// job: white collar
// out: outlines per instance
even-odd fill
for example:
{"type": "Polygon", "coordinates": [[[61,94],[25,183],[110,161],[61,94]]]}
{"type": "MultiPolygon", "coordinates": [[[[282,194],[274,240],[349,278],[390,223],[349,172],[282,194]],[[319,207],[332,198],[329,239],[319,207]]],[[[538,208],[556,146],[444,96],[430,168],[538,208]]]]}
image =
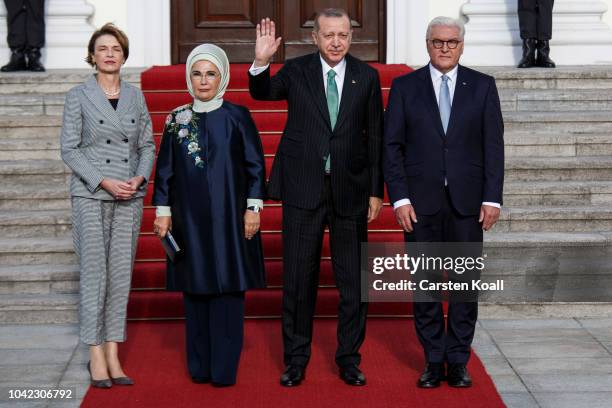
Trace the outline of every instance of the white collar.
{"type": "Polygon", "coordinates": [[[326,77],[328,72],[333,69],[336,73],[338,76],[342,77],[345,71],[346,67],[346,58],[343,58],[336,66],[332,68],[322,57],[321,54],[319,54],[322,66],[323,75],[326,77]]]}
{"type": "Polygon", "coordinates": [[[458,65],[453,68],[452,70],[445,74],[444,74],[435,68],[430,61],[429,66],[429,68],[431,76],[434,81],[440,80],[441,79],[443,75],[445,75],[449,78],[451,82],[455,83],[456,81],[457,76],[458,72],[458,65]]]}

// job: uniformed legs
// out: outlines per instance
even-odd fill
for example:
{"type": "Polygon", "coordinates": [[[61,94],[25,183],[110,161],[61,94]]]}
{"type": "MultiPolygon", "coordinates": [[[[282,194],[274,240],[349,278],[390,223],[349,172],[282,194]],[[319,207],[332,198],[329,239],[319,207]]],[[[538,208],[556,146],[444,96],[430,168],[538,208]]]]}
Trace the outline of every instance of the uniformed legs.
{"type": "Polygon", "coordinates": [[[526,68],[537,66],[548,68],[554,68],[556,64],[549,58],[550,51],[549,42],[552,37],[552,21],[554,0],[518,0],[518,11],[520,31],[521,38],[523,39],[523,57],[519,63],[518,68],[526,68]]]}
{"type": "Polygon", "coordinates": [[[7,11],[7,28],[8,30],[7,41],[12,51],[10,63],[2,67],[3,72],[15,71],[28,69],[36,72],[44,71],[44,68],[40,62],[40,50],[45,44],[45,39],[44,0],[4,0],[7,11]]]}
{"type": "Polygon", "coordinates": [[[79,258],[80,272],[80,337],[83,342],[90,345],[99,345],[107,341],[118,342],[125,342],[125,324],[132,269],[142,214],[143,199],[136,199],[125,201],[105,201],[76,197],[72,197],[73,238],[76,252],[79,258]]]}
{"type": "Polygon", "coordinates": [[[210,382],[218,386],[225,386],[235,384],[240,357],[243,344],[244,314],[244,292],[240,292],[216,295],[203,295],[191,294],[183,292],[185,312],[187,364],[189,372],[194,382],[210,382]]]}

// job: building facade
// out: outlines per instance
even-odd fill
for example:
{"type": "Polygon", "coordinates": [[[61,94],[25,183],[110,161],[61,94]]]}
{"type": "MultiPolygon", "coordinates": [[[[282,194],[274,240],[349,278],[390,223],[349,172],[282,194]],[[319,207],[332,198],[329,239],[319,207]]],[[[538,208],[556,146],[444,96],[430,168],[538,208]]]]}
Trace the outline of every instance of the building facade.
{"type": "MultiPolygon", "coordinates": [[[[110,21],[126,31],[131,41],[130,57],[127,66],[144,67],[181,62],[177,43],[181,41],[179,30],[188,31],[176,14],[184,13],[187,20],[193,15],[200,16],[199,21],[194,20],[194,29],[204,33],[197,41],[216,31],[231,29],[248,35],[261,10],[254,10],[256,4],[264,4],[279,12],[279,19],[288,21],[292,13],[304,15],[295,20],[302,31],[287,39],[289,44],[293,38],[297,45],[306,40],[311,8],[322,2],[291,0],[272,0],[268,2],[175,0],[47,0],[47,43],[43,58],[47,68],[84,68],[87,41],[93,30],[110,21]]],[[[346,8],[361,13],[374,3],[380,4],[378,16],[359,15],[355,17],[354,26],[357,32],[380,17],[377,34],[373,37],[355,36],[363,39],[363,46],[355,47],[356,53],[365,48],[367,42],[378,42],[381,51],[370,59],[418,66],[427,62],[424,38],[427,23],[434,17],[440,15],[462,18],[466,23],[466,44],[463,62],[468,65],[485,66],[515,65],[521,53],[515,0],[363,0],[347,1],[346,8]]],[[[612,64],[612,0],[591,1],[585,0],[556,0],[554,10],[553,25],[552,56],[559,65],[612,64]]],[[[0,62],[7,61],[9,54],[6,42],[6,11],[2,2],[0,8],[0,62]]],[[[292,56],[292,48],[287,46],[287,58],[292,56]]],[[[241,38],[234,43],[228,42],[229,47],[245,40],[241,38]]],[[[249,58],[242,52],[242,59],[249,58]]]]}

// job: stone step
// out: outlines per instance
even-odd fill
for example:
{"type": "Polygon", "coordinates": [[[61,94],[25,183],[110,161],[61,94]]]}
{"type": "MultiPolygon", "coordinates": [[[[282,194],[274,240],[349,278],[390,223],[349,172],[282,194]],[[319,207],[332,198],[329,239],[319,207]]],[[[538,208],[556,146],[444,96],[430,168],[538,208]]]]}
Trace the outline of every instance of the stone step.
{"type": "MultiPolygon", "coordinates": [[[[541,133],[536,133],[525,131],[508,132],[504,137],[506,157],[523,156],[577,156],[612,155],[612,132],[608,134],[541,133]]],[[[11,160],[17,157],[28,160],[60,160],[60,148],[59,135],[55,134],[50,137],[28,137],[0,139],[0,160],[11,160]]]]}
{"type": "Polygon", "coordinates": [[[582,111],[605,110],[612,110],[612,90],[608,89],[591,89],[581,90],[577,89],[565,90],[533,90],[511,89],[501,89],[499,93],[501,102],[502,110],[507,111],[582,111]]]}
{"type": "MultiPolygon", "coordinates": [[[[0,77],[0,94],[14,95],[17,94],[55,94],[64,93],[75,86],[84,83],[93,75],[94,71],[89,69],[56,69],[41,73],[3,73],[0,77]]],[[[142,68],[122,68],[122,79],[134,85],[140,87],[140,75],[143,70],[142,68]]]]}
{"type": "MultiPolygon", "coordinates": [[[[595,206],[591,205],[555,206],[531,206],[517,207],[505,202],[499,221],[495,227],[495,232],[581,232],[612,231],[612,207],[608,205],[595,206]]],[[[0,211],[0,228],[3,232],[3,237],[17,239],[43,237],[47,238],[54,237],[62,238],[67,236],[72,232],[71,210],[58,210],[18,211],[12,212],[0,211]]]]}
{"type": "Polygon", "coordinates": [[[0,228],[3,233],[3,237],[19,238],[40,237],[63,237],[71,233],[72,227],[71,213],[70,210],[47,210],[25,211],[0,211],[0,228]]]}
{"type": "Polygon", "coordinates": [[[505,127],[506,131],[523,131],[547,133],[555,132],[560,133],[592,133],[607,134],[612,133],[612,111],[604,110],[606,111],[569,111],[547,112],[503,112],[505,127]]]}
{"type": "Polygon", "coordinates": [[[27,209],[32,210],[51,210],[70,209],[70,200],[68,190],[68,185],[53,184],[43,183],[31,183],[27,184],[19,183],[0,183],[0,211],[19,210],[27,209]]]}
{"type": "Polygon", "coordinates": [[[59,141],[60,130],[62,122],[62,116],[58,115],[52,115],[48,116],[40,115],[31,116],[7,115],[0,115],[0,140],[9,139],[20,139],[25,137],[45,139],[49,137],[57,138],[59,141]]]}
{"type": "Polygon", "coordinates": [[[67,185],[71,172],[69,168],[60,160],[5,160],[0,162],[0,182],[15,184],[20,183],[27,185],[38,183],[45,183],[63,188],[67,185]]]}
{"type": "Polygon", "coordinates": [[[65,93],[59,94],[0,94],[0,115],[20,115],[24,116],[43,115],[62,115],[64,106],[65,93]]]}
{"type": "Polygon", "coordinates": [[[612,181],[512,181],[504,183],[504,207],[544,206],[548,207],[553,206],[586,206],[591,205],[608,206],[612,205],[612,181]]]}
{"type": "Polygon", "coordinates": [[[495,232],[589,232],[612,231],[612,206],[578,206],[556,207],[503,207],[499,222],[494,226],[495,232]]]}
{"type": "Polygon", "coordinates": [[[71,235],[63,237],[8,238],[4,237],[0,238],[0,265],[7,266],[32,265],[64,265],[77,263],[71,235]]]}
{"type": "Polygon", "coordinates": [[[503,89],[557,89],[561,90],[574,89],[612,89],[612,67],[608,66],[596,66],[567,66],[559,67],[553,70],[536,68],[528,69],[523,69],[504,67],[474,67],[479,71],[484,72],[495,77],[498,88],[503,89]]]}
{"type": "MultiPolygon", "coordinates": [[[[500,89],[501,106],[503,111],[567,111],[612,110],[612,92],[607,89],[590,89],[550,90],[500,89]]],[[[51,94],[35,94],[31,93],[19,94],[0,94],[0,115],[62,115],[65,98],[65,93],[51,94]]]]}
{"type": "Polygon", "coordinates": [[[505,168],[505,181],[571,181],[612,181],[612,156],[584,156],[580,157],[510,157],[506,159],[505,168]]]}
{"type": "Polygon", "coordinates": [[[79,287],[79,269],[78,265],[21,265],[17,266],[0,266],[0,295],[9,294],[49,294],[56,293],[60,294],[73,293],[78,293],[79,287]]]}
{"type": "Polygon", "coordinates": [[[16,156],[23,160],[61,160],[60,149],[59,134],[54,137],[32,137],[12,138],[0,139],[0,161],[9,160],[14,160],[16,156]]]}
{"type": "Polygon", "coordinates": [[[591,156],[612,155],[612,133],[596,134],[564,133],[551,133],[520,131],[507,132],[504,137],[505,147],[505,154],[507,157],[524,156],[563,156],[567,157],[576,156],[591,156]]]}
{"type": "Polygon", "coordinates": [[[79,298],[78,294],[54,294],[45,295],[37,294],[10,294],[0,295],[0,323],[5,324],[55,324],[78,323],[78,306],[79,298]]]}

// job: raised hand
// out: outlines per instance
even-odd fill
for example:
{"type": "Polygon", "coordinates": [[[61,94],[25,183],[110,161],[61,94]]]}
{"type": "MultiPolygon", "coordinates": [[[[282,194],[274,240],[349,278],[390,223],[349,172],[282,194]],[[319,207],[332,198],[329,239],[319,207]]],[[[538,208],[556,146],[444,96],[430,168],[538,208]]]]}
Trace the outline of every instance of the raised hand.
{"type": "Polygon", "coordinates": [[[261,23],[257,25],[256,30],[255,61],[255,67],[261,67],[267,65],[273,56],[277,51],[282,39],[281,37],[275,38],[275,23],[268,18],[261,19],[261,23]]]}

